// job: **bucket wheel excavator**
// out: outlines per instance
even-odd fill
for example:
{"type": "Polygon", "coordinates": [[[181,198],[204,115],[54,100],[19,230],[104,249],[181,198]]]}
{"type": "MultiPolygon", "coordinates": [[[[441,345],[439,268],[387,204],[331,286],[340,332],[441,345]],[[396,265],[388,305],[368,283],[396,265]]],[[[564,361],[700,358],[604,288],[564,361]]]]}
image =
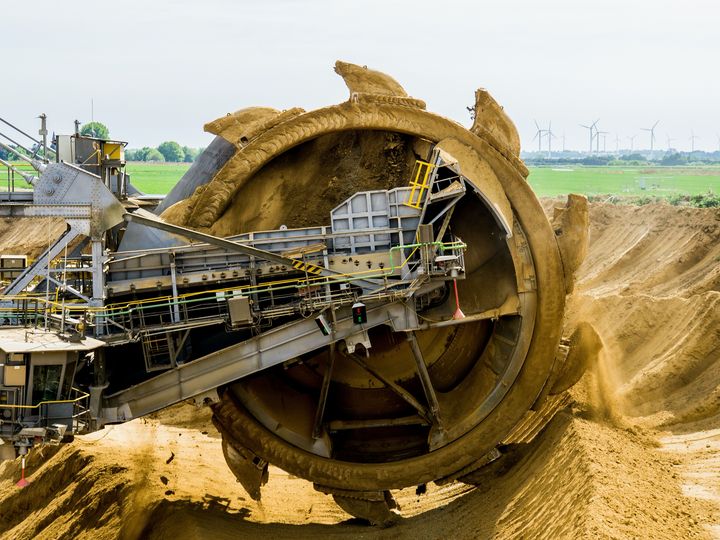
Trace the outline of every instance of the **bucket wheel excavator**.
{"type": "MultiPolygon", "coordinates": [[[[423,101],[409,96],[391,76],[340,61],[334,68],[350,89],[349,101],[312,111],[248,107],[205,125],[216,137],[153,214],[120,199],[101,203],[118,215],[89,235],[107,242],[103,271],[92,276],[103,281],[83,315],[81,332],[104,343],[89,368],[90,427],[128,420],[194,396],[209,396],[227,464],[250,495],[259,500],[270,463],[311,482],[352,515],[386,526],[396,517],[391,489],[459,480],[472,483],[480,470],[501,457],[507,447],[529,441],[566,401],[565,390],[581,376],[589,347],[572,347],[594,333],[582,328],[569,340],[561,339],[566,298],[587,245],[587,207],[584,198],[571,196],[549,221],[527,182],[516,128],[487,90],[476,91],[471,128],[427,111],[423,101]]],[[[92,176],[66,163],[49,164],[36,184],[61,185],[71,174],[92,176]]]]}

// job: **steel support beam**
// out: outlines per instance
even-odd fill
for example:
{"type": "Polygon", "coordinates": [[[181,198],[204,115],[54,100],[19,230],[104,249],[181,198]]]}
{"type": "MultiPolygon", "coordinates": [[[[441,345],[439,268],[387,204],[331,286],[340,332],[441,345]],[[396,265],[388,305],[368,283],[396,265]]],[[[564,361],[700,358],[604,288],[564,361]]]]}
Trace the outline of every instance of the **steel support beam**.
{"type": "Polygon", "coordinates": [[[133,222],[182,236],[191,239],[217,246],[231,252],[238,252],[246,255],[253,256],[279,264],[291,266],[298,261],[284,256],[250,246],[234,242],[226,239],[203,233],[190,229],[165,222],[156,217],[151,214],[141,215],[138,212],[125,214],[125,220],[128,222],[133,222]]]}
{"type": "Polygon", "coordinates": [[[401,303],[392,303],[368,309],[368,322],[362,325],[354,324],[350,310],[346,308],[340,310],[332,334],[325,337],[318,327],[314,318],[303,319],[270,330],[259,335],[180,366],[130,388],[107,397],[103,409],[104,422],[121,422],[136,418],[274,366],[301,355],[329,345],[334,342],[348,338],[361,331],[385,324],[391,325],[395,331],[407,331],[417,328],[417,314],[401,303]]]}
{"type": "Polygon", "coordinates": [[[329,345],[328,364],[324,374],[314,421],[313,432],[313,438],[317,439],[321,437],[322,433],[322,426],[327,399],[329,394],[329,390],[333,372],[336,353],[336,344],[334,342],[329,345]]]}
{"type": "Polygon", "coordinates": [[[45,276],[47,267],[50,263],[71,241],[81,234],[71,226],[63,235],[30,266],[25,269],[8,287],[3,293],[6,296],[19,295],[31,282],[36,276],[45,276]]]}
{"type": "Polygon", "coordinates": [[[398,384],[383,375],[378,371],[369,365],[361,358],[358,355],[352,354],[348,356],[362,368],[383,383],[405,401],[418,411],[419,415],[428,421],[432,421],[432,416],[430,413],[413,395],[398,384]]]}
{"type": "Polygon", "coordinates": [[[96,306],[102,306],[104,301],[105,296],[104,285],[105,275],[103,271],[104,263],[103,244],[103,240],[99,238],[91,238],[92,267],[92,300],[91,305],[96,306]]]}
{"type": "Polygon", "coordinates": [[[420,380],[422,388],[429,406],[429,412],[435,424],[440,424],[438,399],[431,381],[423,355],[416,338],[414,332],[408,332],[407,337],[416,362],[418,376],[420,380]]]}
{"type": "Polygon", "coordinates": [[[18,196],[18,202],[11,201],[5,204],[0,204],[0,217],[57,217],[77,220],[84,219],[89,221],[92,215],[92,209],[90,205],[82,204],[36,204],[32,203],[32,192],[14,192],[14,195],[20,195],[26,193],[30,195],[29,200],[23,203],[18,196]]]}
{"type": "MultiPolygon", "coordinates": [[[[56,285],[60,290],[68,291],[85,302],[90,304],[90,299],[71,286],[61,282],[48,274],[45,278],[50,281],[56,285]]],[[[51,268],[51,273],[53,270],[51,268]]]]}

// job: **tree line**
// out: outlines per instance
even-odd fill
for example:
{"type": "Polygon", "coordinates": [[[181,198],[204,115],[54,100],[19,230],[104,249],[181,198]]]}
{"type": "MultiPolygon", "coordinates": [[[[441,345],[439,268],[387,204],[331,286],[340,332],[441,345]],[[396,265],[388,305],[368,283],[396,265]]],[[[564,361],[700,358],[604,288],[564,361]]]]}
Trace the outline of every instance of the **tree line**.
{"type": "Polygon", "coordinates": [[[693,166],[712,165],[717,166],[720,162],[720,151],[708,152],[700,150],[689,152],[671,150],[667,151],[656,151],[654,157],[650,156],[648,151],[644,150],[640,152],[636,152],[617,156],[611,154],[589,155],[575,151],[559,152],[551,158],[547,157],[546,152],[521,152],[521,158],[529,165],[538,166],[557,165],[616,166],[693,166]]]}
{"type": "Polygon", "coordinates": [[[182,162],[189,163],[193,162],[196,158],[204,149],[202,148],[193,148],[186,146],[182,146],[178,143],[174,141],[168,141],[161,143],[157,148],[149,147],[145,147],[138,149],[126,149],[126,161],[158,162],[182,162]]]}

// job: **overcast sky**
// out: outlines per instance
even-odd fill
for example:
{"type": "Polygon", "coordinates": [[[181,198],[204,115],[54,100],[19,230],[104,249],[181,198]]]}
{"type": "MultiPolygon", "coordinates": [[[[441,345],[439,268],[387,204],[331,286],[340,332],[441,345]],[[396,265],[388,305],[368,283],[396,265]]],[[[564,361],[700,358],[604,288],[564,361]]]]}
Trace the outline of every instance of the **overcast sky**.
{"type": "Polygon", "coordinates": [[[668,134],[674,147],[689,150],[691,129],[699,136],[695,147],[716,150],[720,131],[720,32],[720,2],[692,0],[499,1],[285,0],[240,1],[220,0],[126,0],[122,2],[36,0],[31,4],[3,3],[2,57],[5,68],[0,75],[0,116],[36,132],[35,116],[47,112],[51,130],[69,134],[74,118],[89,122],[93,98],[95,119],[108,124],[113,137],[129,141],[131,147],[154,146],[169,138],[191,146],[207,145],[211,137],[202,131],[202,124],[228,112],[253,105],[312,108],[347,100],[347,89],[331,68],[337,58],[391,73],[411,95],[426,100],[429,109],[467,124],[475,87],[486,87],[505,108],[518,126],[525,149],[534,149],[535,118],[544,128],[550,120],[558,137],[565,133],[567,148],[587,149],[587,131],[577,125],[600,119],[599,128],[608,132],[607,147],[614,150],[616,132],[622,149],[630,144],[626,137],[638,134],[634,147],[649,147],[648,134],[639,130],[659,120],[656,147],[666,148],[668,134]]]}

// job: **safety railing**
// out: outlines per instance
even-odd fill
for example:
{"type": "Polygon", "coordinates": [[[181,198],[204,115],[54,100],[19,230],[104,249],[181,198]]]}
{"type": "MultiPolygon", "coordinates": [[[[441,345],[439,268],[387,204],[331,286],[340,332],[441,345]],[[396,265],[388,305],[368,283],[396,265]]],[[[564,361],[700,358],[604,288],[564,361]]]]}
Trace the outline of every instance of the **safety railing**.
{"type": "Polygon", "coordinates": [[[89,426],[91,420],[89,406],[90,394],[71,386],[70,395],[66,400],[44,400],[34,405],[0,404],[0,411],[6,410],[10,412],[10,423],[21,422],[25,425],[30,424],[46,427],[52,424],[52,420],[64,420],[71,419],[73,433],[81,432],[83,428],[89,426]],[[72,412],[70,416],[48,416],[52,405],[60,405],[63,404],[72,404],[72,412]]]}
{"type": "Polygon", "coordinates": [[[384,280],[397,274],[398,270],[411,265],[415,254],[421,247],[429,247],[440,253],[450,251],[461,255],[466,246],[463,242],[433,242],[408,244],[391,248],[388,266],[329,276],[318,276],[306,273],[300,277],[271,281],[258,284],[238,285],[201,291],[195,291],[174,296],[167,295],[95,307],[77,303],[67,303],[37,295],[0,296],[0,324],[19,326],[37,326],[52,321],[95,326],[96,335],[118,333],[136,336],[141,332],[150,333],[155,329],[165,333],[169,327],[186,325],[191,322],[195,324],[227,322],[228,314],[226,300],[234,296],[262,296],[266,305],[264,311],[268,317],[292,314],[297,308],[286,305],[295,300],[301,300],[299,309],[312,309],[328,303],[350,301],[346,293],[328,295],[326,286],[336,284],[351,284],[356,281],[369,279],[384,280]],[[315,298],[311,298],[310,291],[316,291],[315,298]]]}
{"type": "Polygon", "coordinates": [[[3,185],[7,192],[12,193],[18,188],[23,189],[31,189],[32,187],[24,178],[21,173],[24,173],[32,175],[36,173],[35,169],[29,164],[24,162],[11,161],[13,162],[8,162],[11,167],[0,165],[4,170],[2,175],[3,181],[0,185],[3,185]]]}

